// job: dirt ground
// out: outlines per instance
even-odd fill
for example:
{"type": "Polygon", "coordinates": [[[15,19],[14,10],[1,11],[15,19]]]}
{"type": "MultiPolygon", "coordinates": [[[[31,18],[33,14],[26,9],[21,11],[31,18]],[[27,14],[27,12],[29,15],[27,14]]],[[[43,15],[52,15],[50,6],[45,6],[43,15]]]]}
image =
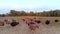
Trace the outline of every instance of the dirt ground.
{"type": "MultiPolygon", "coordinates": [[[[22,16],[24,17],[0,17],[0,20],[3,21],[6,19],[10,19],[8,20],[14,19],[20,23],[20,24],[15,27],[11,27],[10,25],[0,26],[0,34],[60,34],[60,21],[60,17],[37,17],[35,18],[40,18],[41,23],[39,24],[37,25],[39,25],[39,29],[35,29],[37,30],[33,33],[33,32],[29,30],[28,26],[20,19],[24,18],[28,18],[26,17],[22,16]],[[50,20],[50,24],[48,25],[45,24],[46,19],[47,20],[50,20]],[[59,20],[58,22],[55,22],[56,19],[59,20]]],[[[29,18],[33,18],[35,17],[31,17],[29,18]]]]}

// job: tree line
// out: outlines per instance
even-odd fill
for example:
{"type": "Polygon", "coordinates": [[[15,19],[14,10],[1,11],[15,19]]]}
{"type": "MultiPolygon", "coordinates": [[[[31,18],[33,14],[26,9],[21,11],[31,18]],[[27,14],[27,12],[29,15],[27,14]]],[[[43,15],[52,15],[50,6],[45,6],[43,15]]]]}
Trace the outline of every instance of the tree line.
{"type": "Polygon", "coordinates": [[[49,17],[59,17],[60,15],[60,10],[53,10],[40,12],[35,12],[35,13],[32,11],[28,12],[22,11],[10,10],[10,12],[6,14],[0,14],[1,17],[8,16],[38,16],[49,17]]]}

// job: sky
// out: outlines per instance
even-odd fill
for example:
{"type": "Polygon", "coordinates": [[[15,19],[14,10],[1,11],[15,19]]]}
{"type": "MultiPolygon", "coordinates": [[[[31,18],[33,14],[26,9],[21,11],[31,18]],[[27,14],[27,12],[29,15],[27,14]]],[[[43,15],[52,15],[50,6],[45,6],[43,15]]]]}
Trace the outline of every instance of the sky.
{"type": "Polygon", "coordinates": [[[36,11],[40,12],[38,11],[50,10],[60,9],[60,0],[0,0],[0,14],[4,14],[10,12],[10,10],[16,10],[20,11],[23,10],[27,12],[32,11],[36,12],[36,11]]]}

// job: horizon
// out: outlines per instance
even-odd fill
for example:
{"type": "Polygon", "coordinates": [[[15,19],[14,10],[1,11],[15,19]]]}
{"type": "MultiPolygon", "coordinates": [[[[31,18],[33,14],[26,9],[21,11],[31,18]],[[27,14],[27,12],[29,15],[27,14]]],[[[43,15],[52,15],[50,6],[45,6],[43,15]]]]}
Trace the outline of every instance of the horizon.
{"type": "Polygon", "coordinates": [[[54,10],[58,9],[59,11],[60,7],[58,6],[60,6],[59,2],[60,4],[60,0],[0,0],[0,14],[2,14],[9,13],[11,9],[12,10],[16,10],[21,11],[23,10],[27,12],[32,11],[36,12],[37,10],[37,12],[42,11],[40,12],[44,11],[49,10],[54,10]]]}

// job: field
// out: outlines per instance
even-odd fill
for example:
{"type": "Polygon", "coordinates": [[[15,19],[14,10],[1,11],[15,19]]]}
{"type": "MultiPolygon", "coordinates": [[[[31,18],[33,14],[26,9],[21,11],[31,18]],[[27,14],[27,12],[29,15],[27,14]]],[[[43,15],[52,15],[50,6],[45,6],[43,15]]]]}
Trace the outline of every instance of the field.
{"type": "Polygon", "coordinates": [[[0,21],[4,21],[6,19],[10,19],[8,20],[15,19],[17,22],[18,20],[20,24],[15,27],[11,27],[10,25],[6,25],[2,27],[0,27],[0,34],[60,34],[60,21],[60,17],[40,17],[32,16],[34,17],[29,16],[25,17],[27,16],[22,16],[20,17],[0,17],[0,21]],[[39,24],[37,25],[39,25],[39,29],[37,29],[34,33],[30,31],[28,27],[22,20],[22,18],[29,18],[27,17],[31,18],[35,18],[33,17],[40,18],[41,23],[39,24]],[[47,20],[50,20],[50,24],[48,25],[45,24],[46,19],[47,20]],[[55,20],[59,20],[58,22],[55,22],[55,20]]]}

